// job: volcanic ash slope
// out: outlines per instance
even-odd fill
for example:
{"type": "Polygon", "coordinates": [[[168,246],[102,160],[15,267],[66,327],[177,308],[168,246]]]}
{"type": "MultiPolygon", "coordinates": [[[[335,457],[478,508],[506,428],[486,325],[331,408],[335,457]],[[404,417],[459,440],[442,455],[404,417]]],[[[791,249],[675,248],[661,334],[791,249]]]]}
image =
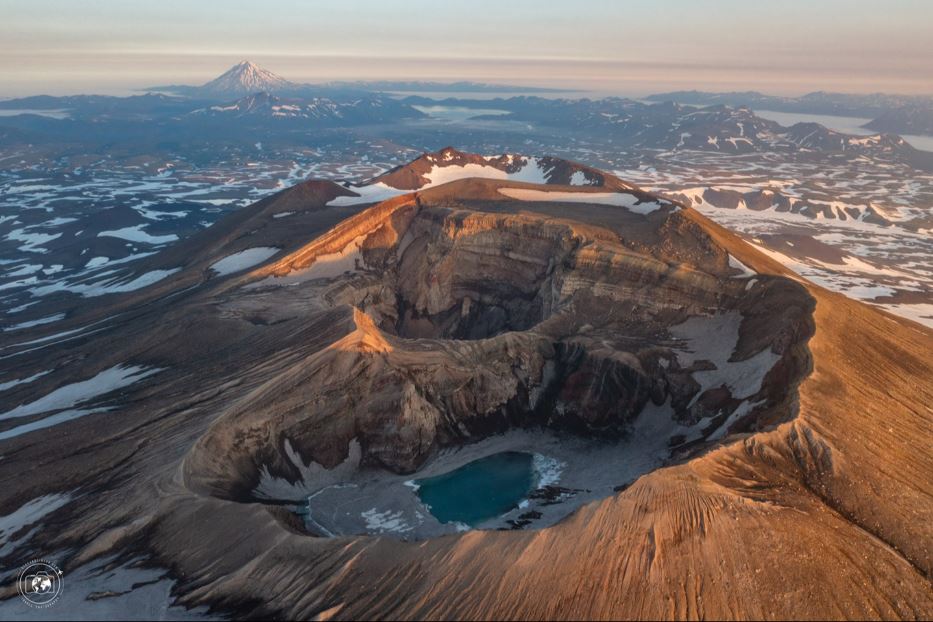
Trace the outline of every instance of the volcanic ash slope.
{"type": "Polygon", "coordinates": [[[249,616],[361,618],[930,618],[933,614],[931,539],[933,528],[931,331],[805,282],[689,208],[652,196],[607,174],[553,158],[480,157],[445,148],[363,185],[306,182],[243,210],[144,264],[140,269],[179,268],[156,285],[89,304],[78,300],[53,335],[40,325],[0,353],[15,362],[0,393],[0,508],[4,566],[12,568],[41,550],[56,554],[67,570],[106,560],[138,559],[169,572],[177,604],[249,616]],[[311,493],[365,474],[416,475],[451,450],[524,430],[541,430],[568,438],[628,439],[650,430],[666,463],[540,530],[478,531],[408,541],[368,535],[327,537],[288,511],[311,493]],[[120,376],[108,386],[88,380],[120,376]]]}

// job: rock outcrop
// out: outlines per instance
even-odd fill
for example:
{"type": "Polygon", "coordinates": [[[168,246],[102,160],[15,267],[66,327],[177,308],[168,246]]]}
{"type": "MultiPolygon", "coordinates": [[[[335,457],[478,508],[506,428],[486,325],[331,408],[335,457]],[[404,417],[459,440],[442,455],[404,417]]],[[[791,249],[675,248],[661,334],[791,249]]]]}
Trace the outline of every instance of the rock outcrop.
{"type": "Polygon", "coordinates": [[[595,202],[572,216],[559,201],[531,202],[511,199],[497,192],[507,181],[460,181],[414,196],[404,196],[365,210],[309,245],[241,279],[225,312],[249,308],[252,317],[272,322],[277,309],[297,291],[343,313],[352,324],[347,335],[273,379],[220,417],[185,462],[188,483],[232,499],[257,486],[261,473],[290,480],[300,478],[289,453],[332,469],[345,460],[354,441],[362,446],[362,463],[401,473],[414,472],[437,449],[471,442],[514,427],[537,426],[612,438],[624,434],[648,402],[672,405],[673,420],[693,427],[689,439],[672,439],[672,444],[697,446],[723,425],[757,430],[761,413],[773,424],[776,407],[788,418],[787,398],[809,366],[804,343],[811,333],[812,300],[802,286],[781,279],[737,277],[727,255],[681,207],[667,203],[645,215],[595,202]],[[713,324],[722,334],[704,336],[702,323],[688,345],[673,328],[694,317],[721,318],[713,324]],[[709,361],[702,352],[710,339],[729,339],[723,360],[709,361]],[[772,371],[780,383],[776,389],[767,378],[772,371]],[[679,351],[698,349],[685,360],[679,351]],[[697,370],[711,379],[696,382],[697,370]]]}

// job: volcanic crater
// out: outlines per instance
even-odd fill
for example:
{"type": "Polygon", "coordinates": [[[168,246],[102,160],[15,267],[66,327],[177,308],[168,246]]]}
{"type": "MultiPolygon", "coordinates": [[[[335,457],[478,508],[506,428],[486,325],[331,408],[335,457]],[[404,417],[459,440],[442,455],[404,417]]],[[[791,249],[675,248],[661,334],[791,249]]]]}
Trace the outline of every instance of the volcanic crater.
{"type": "Polygon", "coordinates": [[[612,194],[573,187],[573,203],[562,186],[524,200],[536,186],[511,181],[468,179],[394,198],[358,213],[312,243],[230,284],[223,308],[225,314],[249,316],[252,322],[275,323],[298,313],[329,314],[340,338],[272,379],[222,414],[185,460],[186,481],[192,488],[230,499],[297,504],[311,534],[381,533],[416,539],[464,529],[462,523],[439,524],[418,501],[409,477],[442,472],[493,452],[528,450],[559,474],[543,478],[513,510],[483,524],[487,528],[548,526],[589,500],[612,494],[646,471],[689,457],[734,433],[756,431],[790,418],[794,412],[795,386],[810,368],[806,342],[812,331],[813,300],[802,286],[784,277],[757,275],[719,246],[679,204],[622,190],[612,194]],[[392,517],[392,529],[366,516],[392,517]]]}
{"type": "MultiPolygon", "coordinates": [[[[807,282],[695,211],[595,170],[552,158],[471,155],[445,148],[362,184],[312,180],[279,192],[134,265],[137,276],[156,273],[163,278],[137,291],[89,299],[64,294],[37,306],[36,317],[62,312],[64,320],[19,331],[3,343],[0,485],[0,562],[12,569],[41,552],[58,560],[88,617],[97,598],[135,612],[145,589],[111,584],[106,577],[154,577],[176,605],[257,618],[451,618],[469,619],[931,617],[931,393],[931,331],[807,282]],[[509,507],[462,523],[433,508],[438,481],[459,481],[496,469],[511,469],[509,507]]],[[[17,595],[13,580],[0,586],[1,608],[17,595]]]]}

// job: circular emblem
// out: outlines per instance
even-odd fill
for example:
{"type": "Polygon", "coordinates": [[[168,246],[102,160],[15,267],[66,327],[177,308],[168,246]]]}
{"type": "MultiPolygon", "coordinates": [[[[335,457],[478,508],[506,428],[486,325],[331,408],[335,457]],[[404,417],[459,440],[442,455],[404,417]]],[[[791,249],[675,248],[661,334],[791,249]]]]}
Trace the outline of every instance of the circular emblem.
{"type": "Polygon", "coordinates": [[[36,559],[24,565],[19,576],[18,587],[20,594],[25,602],[30,605],[39,608],[49,607],[55,603],[61,595],[63,584],[63,573],[57,566],[45,560],[36,559]]]}

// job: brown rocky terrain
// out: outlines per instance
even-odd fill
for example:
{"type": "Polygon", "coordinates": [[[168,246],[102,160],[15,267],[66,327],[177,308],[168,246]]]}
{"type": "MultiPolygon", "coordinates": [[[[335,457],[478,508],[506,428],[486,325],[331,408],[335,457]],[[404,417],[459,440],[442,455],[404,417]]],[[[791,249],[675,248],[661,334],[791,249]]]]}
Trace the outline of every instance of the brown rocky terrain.
{"type": "MultiPolygon", "coordinates": [[[[8,569],[38,555],[55,556],[67,573],[97,562],[116,569],[133,559],[168,571],[176,604],[250,617],[323,618],[928,618],[933,615],[933,526],[931,331],[806,282],[695,211],[652,196],[604,173],[545,158],[548,186],[491,174],[432,185],[438,167],[494,168],[510,176],[527,164],[443,150],[373,180],[398,195],[374,204],[351,186],[309,181],[243,210],[156,257],[144,269],[181,268],[149,288],[80,307],[50,335],[40,327],[2,347],[3,382],[18,381],[0,393],[0,556],[8,569]],[[647,422],[664,449],[663,463],[578,509],[555,523],[514,531],[478,530],[409,540],[348,532],[328,538],[288,510],[307,496],[354,473],[417,474],[450,448],[477,445],[510,430],[544,429],[567,438],[624,439],[647,422]],[[267,247],[273,254],[230,271],[221,263],[267,247]],[[27,511],[54,503],[55,512],[27,511]]],[[[15,597],[15,587],[5,578],[1,597],[15,597]]]]}

